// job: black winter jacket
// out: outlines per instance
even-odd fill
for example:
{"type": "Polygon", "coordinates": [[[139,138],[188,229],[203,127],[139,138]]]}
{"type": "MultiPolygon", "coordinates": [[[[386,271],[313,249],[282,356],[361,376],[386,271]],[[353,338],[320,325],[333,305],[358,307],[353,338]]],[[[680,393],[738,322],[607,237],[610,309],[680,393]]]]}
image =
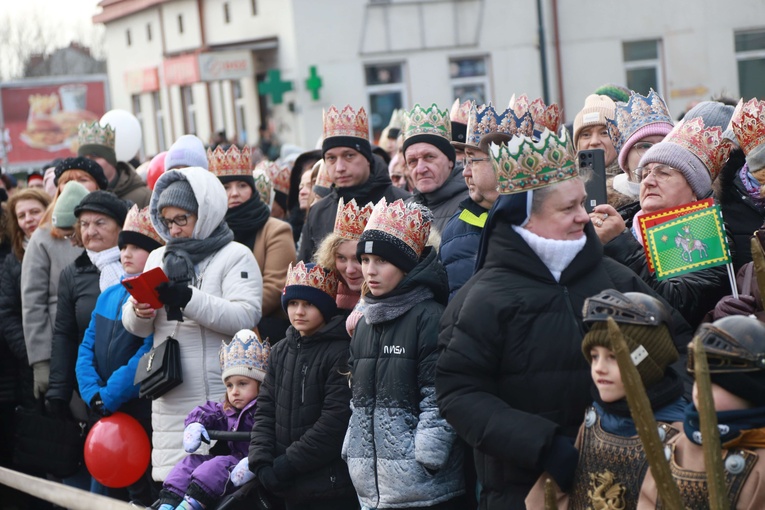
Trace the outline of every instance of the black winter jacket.
{"type": "Polygon", "coordinates": [[[0,382],[0,403],[7,402],[24,402],[31,403],[32,396],[32,372],[28,362],[22,324],[21,295],[20,279],[21,275],[21,263],[13,253],[8,253],[0,266],[0,326],[0,382]]]}
{"type": "MultiPolygon", "coordinates": [[[[581,417],[590,402],[590,369],[580,349],[585,330],[582,320],[582,307],[586,298],[610,288],[625,292],[635,291],[656,295],[634,272],[603,256],[602,247],[590,223],[585,228],[586,244],[556,281],[546,266],[517,232],[503,220],[492,228],[484,265],[461,289],[447,307],[440,325],[439,346],[442,350],[437,366],[436,389],[440,412],[473,449],[478,477],[482,484],[481,508],[508,510],[525,509],[524,498],[542,472],[545,461],[554,454],[551,450],[556,433],[574,439],[581,423],[581,417]]],[[[681,353],[685,351],[692,332],[679,314],[674,313],[675,343],[681,353]]]]}
{"type": "Polygon", "coordinates": [[[371,166],[369,179],[363,184],[357,186],[342,188],[332,187],[330,194],[316,203],[310,210],[304,224],[301,236],[300,247],[297,259],[306,262],[310,261],[323,238],[329,233],[333,231],[337,208],[340,198],[346,203],[354,198],[360,207],[372,201],[375,205],[383,196],[388,202],[407,198],[411,195],[404,190],[393,186],[389,176],[387,166],[379,156],[374,155],[374,165],[371,166]]]}
{"type": "Polygon", "coordinates": [[[59,399],[69,402],[77,385],[75,369],[79,346],[90,321],[98,297],[100,293],[99,280],[100,273],[90,260],[85,250],[79,257],[61,272],[58,296],[58,306],[52,342],[50,377],[49,389],[45,399],[59,399]]]}
{"type": "Polygon", "coordinates": [[[260,467],[273,464],[275,459],[285,460],[293,473],[288,490],[282,495],[287,502],[318,501],[353,495],[354,491],[345,462],[340,457],[342,443],[351,413],[350,406],[351,391],[348,382],[349,337],[345,329],[344,316],[336,316],[314,335],[303,337],[290,325],[286,338],[274,345],[269,358],[269,367],[258,397],[248,459],[251,471],[257,472],[260,467]]]}

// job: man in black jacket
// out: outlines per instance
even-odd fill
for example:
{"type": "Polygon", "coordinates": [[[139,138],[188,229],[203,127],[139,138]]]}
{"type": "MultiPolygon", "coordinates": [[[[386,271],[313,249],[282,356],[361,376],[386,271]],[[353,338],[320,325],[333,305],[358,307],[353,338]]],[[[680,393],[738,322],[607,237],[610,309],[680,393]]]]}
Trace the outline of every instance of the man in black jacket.
{"type": "Polygon", "coordinates": [[[322,239],[333,230],[339,199],[343,198],[346,203],[353,199],[359,204],[376,203],[383,197],[389,202],[410,196],[407,192],[393,186],[389,176],[387,166],[379,156],[373,155],[369,140],[368,121],[367,115],[362,107],[357,113],[348,105],[340,113],[333,105],[324,115],[322,154],[329,176],[334,184],[329,195],[315,204],[311,209],[303,226],[297,260],[310,261],[322,239]]]}

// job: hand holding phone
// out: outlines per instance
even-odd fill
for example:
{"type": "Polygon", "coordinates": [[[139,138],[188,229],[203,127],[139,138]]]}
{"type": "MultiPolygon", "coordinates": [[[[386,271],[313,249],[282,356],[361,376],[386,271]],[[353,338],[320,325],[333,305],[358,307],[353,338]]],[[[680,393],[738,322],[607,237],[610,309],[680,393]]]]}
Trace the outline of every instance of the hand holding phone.
{"type": "Polygon", "coordinates": [[[605,151],[601,149],[593,149],[589,150],[582,150],[578,152],[579,166],[580,170],[584,170],[590,173],[589,179],[585,185],[587,196],[585,203],[585,208],[588,213],[592,212],[596,205],[607,204],[606,168],[605,163],[605,151]]]}

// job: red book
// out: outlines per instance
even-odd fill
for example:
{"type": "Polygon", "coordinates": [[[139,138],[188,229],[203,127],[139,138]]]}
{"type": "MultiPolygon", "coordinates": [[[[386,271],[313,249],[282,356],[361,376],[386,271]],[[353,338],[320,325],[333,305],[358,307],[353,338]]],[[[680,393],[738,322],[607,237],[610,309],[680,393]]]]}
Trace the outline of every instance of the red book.
{"type": "Polygon", "coordinates": [[[160,266],[136,276],[123,279],[122,284],[137,301],[139,303],[147,303],[156,309],[162,308],[163,304],[159,299],[158,294],[155,289],[161,283],[170,281],[160,266]]]}

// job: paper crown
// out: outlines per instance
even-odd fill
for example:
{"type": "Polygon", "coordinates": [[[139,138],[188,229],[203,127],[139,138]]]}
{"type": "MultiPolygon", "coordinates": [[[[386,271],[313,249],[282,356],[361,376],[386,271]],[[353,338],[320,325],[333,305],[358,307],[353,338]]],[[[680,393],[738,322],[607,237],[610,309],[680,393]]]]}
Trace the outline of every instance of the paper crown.
{"type": "Polygon", "coordinates": [[[273,190],[281,193],[288,194],[289,192],[290,184],[291,168],[284,166],[284,167],[274,162],[265,162],[263,168],[267,174],[271,181],[273,190]]]}
{"type": "Polygon", "coordinates": [[[268,161],[263,161],[257,164],[253,172],[253,177],[256,190],[260,196],[261,199],[265,204],[270,205],[272,200],[273,184],[267,168],[270,165],[275,164],[268,161]]]}
{"type": "Polygon", "coordinates": [[[614,120],[607,118],[608,124],[614,124],[618,131],[618,137],[612,137],[617,153],[637,130],[651,124],[662,123],[673,126],[674,122],[666,104],[662,97],[651,88],[647,97],[633,91],[627,103],[620,102],[616,103],[616,111],[614,120]]]}
{"type": "Polygon", "coordinates": [[[467,126],[467,137],[464,145],[453,141],[453,145],[459,147],[472,146],[480,149],[482,139],[487,135],[491,133],[499,133],[508,135],[510,137],[520,133],[527,133],[531,124],[531,118],[528,112],[518,117],[513,109],[509,108],[499,114],[491,104],[478,106],[473,102],[470,111],[467,126]]]}
{"type": "Polygon", "coordinates": [[[262,341],[253,330],[240,330],[229,342],[223,341],[219,350],[219,359],[222,372],[222,381],[233,375],[240,375],[263,381],[268,369],[268,363],[271,347],[268,340],[262,341]]]}
{"type": "Polygon", "coordinates": [[[354,199],[345,204],[343,198],[340,198],[338,205],[333,232],[343,238],[350,240],[358,240],[365,228],[375,205],[371,202],[360,208],[354,199]]]}
{"type": "Polygon", "coordinates": [[[578,170],[575,160],[574,149],[565,130],[560,138],[546,129],[537,142],[526,136],[516,136],[506,144],[497,145],[492,143],[490,156],[498,183],[497,190],[500,194],[512,194],[542,188],[554,183],[563,181],[578,175],[578,170]]]}
{"type": "Polygon", "coordinates": [[[324,139],[336,136],[348,136],[360,138],[369,141],[369,124],[367,114],[363,107],[360,107],[357,114],[350,105],[346,105],[340,113],[334,105],[327,110],[323,112],[323,137],[324,139]]]}
{"type": "Polygon", "coordinates": [[[526,94],[522,94],[516,98],[515,94],[513,94],[508,105],[508,109],[512,110],[514,115],[518,121],[518,128],[515,134],[518,135],[522,135],[531,137],[533,135],[534,121],[531,109],[531,104],[526,94]]]}
{"type": "Polygon", "coordinates": [[[207,151],[208,167],[209,171],[218,177],[235,176],[248,176],[252,175],[252,160],[250,147],[245,145],[240,152],[236,145],[231,145],[228,150],[223,150],[222,146],[218,145],[213,152],[208,147],[207,151]]]}
{"type": "Polygon", "coordinates": [[[115,129],[108,124],[101,126],[98,121],[90,123],[86,122],[81,123],[78,128],[78,142],[79,146],[90,145],[99,145],[114,149],[115,145],[115,129]]]}
{"type": "Polygon", "coordinates": [[[135,203],[127,213],[123,228],[124,232],[131,231],[141,234],[155,241],[161,245],[165,245],[165,241],[159,235],[151,223],[150,210],[148,206],[140,210],[135,203]]]}
{"type": "Polygon", "coordinates": [[[333,183],[330,177],[325,163],[322,161],[317,174],[316,180],[314,184],[316,186],[322,187],[331,188],[333,183]]]}
{"type": "Polygon", "coordinates": [[[429,109],[424,109],[417,103],[413,109],[408,112],[404,112],[404,140],[413,136],[420,135],[432,135],[442,137],[451,143],[451,123],[448,112],[444,110],[439,110],[435,102],[429,109]]]}
{"type": "Polygon", "coordinates": [[[403,126],[403,115],[404,111],[401,109],[394,109],[391,115],[390,121],[387,126],[388,128],[393,129],[401,130],[403,126]]]}
{"type": "Polygon", "coordinates": [[[420,204],[412,203],[405,203],[401,198],[389,204],[383,197],[374,207],[366,226],[365,231],[378,231],[387,235],[388,240],[411,252],[408,256],[416,260],[423,252],[431,230],[432,214],[423,214],[420,204]]]}
{"type": "Polygon", "coordinates": [[[559,106],[555,103],[546,106],[542,98],[537,98],[531,102],[528,109],[531,115],[533,124],[532,133],[534,137],[539,138],[546,128],[553,133],[558,133],[561,122],[561,118],[559,106]]]}
{"type": "Polygon", "coordinates": [[[464,124],[468,124],[470,110],[472,105],[473,101],[467,100],[461,103],[460,102],[459,98],[456,98],[452,106],[449,114],[449,118],[451,122],[456,122],[464,124]]]}
{"type": "Polygon", "coordinates": [[[717,126],[705,127],[701,116],[690,120],[681,120],[665,138],[662,143],[673,143],[687,150],[697,157],[707,168],[713,182],[717,176],[728,158],[733,146],[731,141],[723,137],[723,130],[717,126]]]}
{"type": "Polygon", "coordinates": [[[738,104],[731,120],[731,125],[739,145],[746,155],[748,155],[757,148],[765,144],[765,101],[761,101],[756,98],[754,98],[745,103],[741,100],[738,104]]]}
{"type": "Polygon", "coordinates": [[[335,271],[328,271],[324,268],[318,265],[314,265],[308,270],[303,262],[301,260],[294,266],[290,263],[284,288],[295,285],[311,287],[326,293],[334,299],[337,295],[338,280],[335,271]]]}

